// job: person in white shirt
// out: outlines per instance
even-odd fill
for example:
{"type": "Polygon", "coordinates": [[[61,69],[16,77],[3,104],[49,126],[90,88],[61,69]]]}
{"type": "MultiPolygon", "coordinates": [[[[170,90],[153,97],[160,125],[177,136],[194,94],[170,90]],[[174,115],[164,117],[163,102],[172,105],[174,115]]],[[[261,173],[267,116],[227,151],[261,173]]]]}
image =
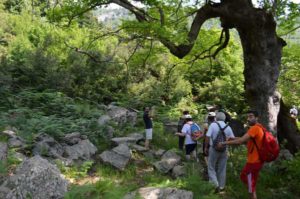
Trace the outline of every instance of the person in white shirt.
{"type": "Polygon", "coordinates": [[[185,145],[186,155],[186,159],[189,160],[191,159],[191,155],[195,160],[197,160],[196,156],[196,152],[197,142],[192,139],[191,134],[191,126],[193,123],[191,115],[185,115],[186,122],[183,127],[180,134],[179,132],[175,133],[175,135],[182,136],[184,137],[185,135],[185,145]]]}
{"type": "Polygon", "coordinates": [[[227,153],[227,148],[225,151],[221,152],[217,151],[213,146],[213,143],[216,139],[219,133],[220,127],[223,129],[226,127],[224,131],[227,140],[229,139],[233,139],[234,135],[232,130],[230,126],[229,126],[224,122],[226,118],[225,114],[222,112],[218,112],[216,115],[216,122],[211,123],[211,124],[206,135],[206,141],[205,152],[208,156],[208,171],[209,181],[213,183],[214,184],[216,188],[216,192],[222,191],[224,189],[226,180],[226,175],[227,153]]]}

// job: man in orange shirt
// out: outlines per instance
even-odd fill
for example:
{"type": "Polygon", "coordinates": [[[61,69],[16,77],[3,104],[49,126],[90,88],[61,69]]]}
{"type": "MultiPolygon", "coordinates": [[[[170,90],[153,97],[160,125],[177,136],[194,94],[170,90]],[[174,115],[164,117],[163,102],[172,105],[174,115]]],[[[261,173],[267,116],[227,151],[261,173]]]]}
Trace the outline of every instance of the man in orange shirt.
{"type": "Polygon", "coordinates": [[[218,144],[225,145],[233,145],[242,144],[247,142],[247,162],[242,171],[240,177],[243,182],[248,186],[248,190],[250,198],[251,199],[257,199],[256,192],[256,185],[259,173],[264,163],[260,160],[257,147],[261,147],[262,142],[264,133],[261,127],[261,124],[258,123],[258,115],[257,111],[248,111],[247,116],[247,121],[250,127],[250,128],[244,136],[237,138],[233,139],[235,140],[226,141],[218,144]]]}

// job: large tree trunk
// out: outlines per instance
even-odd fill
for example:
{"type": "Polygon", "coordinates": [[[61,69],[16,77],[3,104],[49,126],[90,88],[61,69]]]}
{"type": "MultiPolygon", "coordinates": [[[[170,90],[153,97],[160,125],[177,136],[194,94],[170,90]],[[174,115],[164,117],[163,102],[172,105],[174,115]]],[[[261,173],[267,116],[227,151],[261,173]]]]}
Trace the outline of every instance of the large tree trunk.
{"type": "Polygon", "coordinates": [[[281,53],[282,48],[285,44],[283,40],[276,36],[276,25],[271,14],[255,9],[250,12],[249,20],[251,20],[246,27],[237,27],[240,36],[244,54],[244,64],[245,66],[244,71],[245,83],[244,83],[246,98],[251,108],[257,110],[260,115],[260,120],[270,131],[277,132],[277,117],[280,107],[280,94],[276,90],[276,86],[278,79],[280,70],[281,58],[282,54],[281,53]]]}

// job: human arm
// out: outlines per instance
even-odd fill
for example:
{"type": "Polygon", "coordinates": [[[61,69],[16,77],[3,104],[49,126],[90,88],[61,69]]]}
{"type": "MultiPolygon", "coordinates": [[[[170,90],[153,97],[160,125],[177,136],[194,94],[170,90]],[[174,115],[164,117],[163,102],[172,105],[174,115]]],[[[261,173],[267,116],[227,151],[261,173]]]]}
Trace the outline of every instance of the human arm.
{"type": "Polygon", "coordinates": [[[245,133],[242,137],[238,137],[231,140],[228,140],[224,142],[220,142],[219,144],[224,145],[239,145],[244,143],[250,140],[251,138],[249,134],[247,133],[245,133]]]}
{"type": "Polygon", "coordinates": [[[185,133],[180,132],[177,132],[174,134],[182,137],[186,136],[185,135],[185,133]]]}

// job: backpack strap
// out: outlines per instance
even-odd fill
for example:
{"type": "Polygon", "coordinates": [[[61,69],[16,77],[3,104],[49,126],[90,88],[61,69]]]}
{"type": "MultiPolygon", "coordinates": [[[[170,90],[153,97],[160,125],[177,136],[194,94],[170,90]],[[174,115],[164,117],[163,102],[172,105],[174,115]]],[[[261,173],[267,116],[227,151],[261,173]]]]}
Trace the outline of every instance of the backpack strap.
{"type": "MultiPolygon", "coordinates": [[[[263,141],[265,138],[265,133],[266,129],[261,125],[259,124],[256,126],[258,126],[262,129],[263,133],[263,141]]],[[[255,138],[253,138],[251,137],[252,140],[254,144],[257,149],[258,152],[259,148],[256,142],[255,138]]],[[[250,153],[252,153],[254,149],[254,147],[253,147],[250,153]]]]}
{"type": "Polygon", "coordinates": [[[224,131],[229,125],[227,124],[223,127],[225,128],[221,128],[220,124],[217,122],[215,122],[218,126],[221,131],[225,134],[224,131]]]}
{"type": "MultiPolygon", "coordinates": [[[[221,128],[220,124],[217,122],[213,122],[217,124],[220,130],[219,132],[218,133],[219,136],[220,131],[222,132],[223,136],[227,137],[226,136],[224,131],[228,126],[228,124],[226,124],[224,128],[221,128]]],[[[213,140],[213,143],[217,138],[217,137],[215,139],[211,139],[213,140]]]]}

